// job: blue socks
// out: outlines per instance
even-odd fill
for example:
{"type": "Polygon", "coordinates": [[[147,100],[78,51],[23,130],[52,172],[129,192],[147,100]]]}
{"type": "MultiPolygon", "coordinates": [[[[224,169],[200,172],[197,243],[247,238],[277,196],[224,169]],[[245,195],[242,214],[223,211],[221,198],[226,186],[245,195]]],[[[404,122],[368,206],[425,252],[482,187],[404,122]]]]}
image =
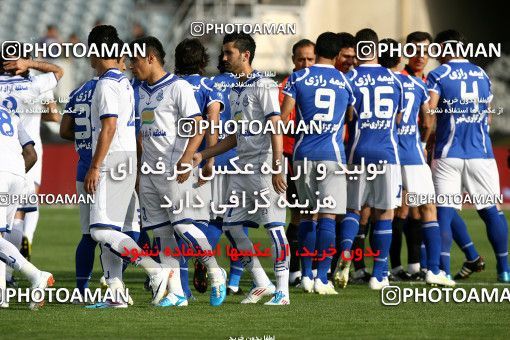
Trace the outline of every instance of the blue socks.
{"type": "Polygon", "coordinates": [[[495,205],[478,211],[478,213],[485,223],[489,240],[496,256],[498,274],[509,271],[508,266],[508,227],[506,221],[504,223],[495,205]]]}
{"type": "MultiPolygon", "coordinates": [[[[317,223],[311,219],[307,221],[302,221],[299,226],[298,238],[299,244],[299,253],[303,255],[304,251],[305,246],[309,252],[312,253],[315,251],[316,239],[316,231],[317,223]]],[[[305,277],[306,276],[313,280],[312,265],[313,257],[307,256],[300,256],[301,264],[302,276],[305,277]]]]}
{"type": "Polygon", "coordinates": [[[388,265],[387,260],[391,243],[392,235],[392,220],[380,220],[375,222],[373,236],[373,244],[375,252],[379,251],[379,255],[374,258],[374,264],[372,277],[376,277],[377,281],[382,281],[384,273],[387,272],[388,265]]]}
{"type": "Polygon", "coordinates": [[[430,222],[426,222],[422,224],[423,241],[425,245],[426,249],[427,268],[432,271],[433,274],[438,274],[440,270],[439,267],[440,263],[441,243],[441,235],[439,226],[436,220],[430,222]]]}
{"type": "MultiPolygon", "coordinates": [[[[318,255],[321,260],[322,261],[318,261],[317,268],[317,276],[325,285],[328,282],[327,273],[330,268],[333,254],[322,259],[324,252],[329,253],[329,248],[335,248],[335,235],[336,223],[334,219],[326,218],[321,218],[318,220],[317,235],[317,245],[318,255]]],[[[357,234],[357,228],[353,237],[357,234]]]]}
{"type": "MultiPolygon", "coordinates": [[[[231,259],[230,260],[230,269],[228,285],[230,287],[239,287],[241,276],[242,278],[243,270],[243,265],[240,259],[239,258],[236,262],[231,259]]],[[[230,240],[231,244],[235,247],[235,243],[230,235],[230,233],[226,233],[227,238],[230,240]]],[[[243,227],[243,230],[246,235],[248,235],[248,227],[243,227]]]]}
{"type": "Polygon", "coordinates": [[[454,208],[450,207],[437,207],[437,213],[441,236],[441,242],[440,269],[444,271],[448,275],[450,275],[450,251],[452,244],[452,234],[451,225],[453,218],[457,213],[454,208]]]}
{"type": "Polygon", "coordinates": [[[76,278],[76,285],[82,295],[84,294],[84,290],[88,287],[89,280],[92,273],[93,269],[95,254],[95,250],[97,242],[93,240],[90,234],[83,234],[81,239],[77,247],[76,252],[75,262],[76,278]]]}
{"type": "Polygon", "coordinates": [[[467,261],[473,261],[475,260],[480,256],[476,250],[468,232],[467,227],[463,220],[456,210],[453,216],[451,224],[452,234],[454,240],[464,253],[466,257],[467,261]]]}
{"type": "Polygon", "coordinates": [[[341,240],[337,248],[341,256],[344,251],[350,251],[352,247],[353,242],[358,232],[359,228],[360,215],[352,212],[347,212],[347,213],[341,223],[340,234],[338,239],[341,240]]]}
{"type": "Polygon", "coordinates": [[[216,221],[210,221],[207,228],[206,228],[205,232],[204,232],[212,248],[214,249],[218,243],[221,237],[222,233],[222,221],[218,221],[214,220],[216,221]]]}

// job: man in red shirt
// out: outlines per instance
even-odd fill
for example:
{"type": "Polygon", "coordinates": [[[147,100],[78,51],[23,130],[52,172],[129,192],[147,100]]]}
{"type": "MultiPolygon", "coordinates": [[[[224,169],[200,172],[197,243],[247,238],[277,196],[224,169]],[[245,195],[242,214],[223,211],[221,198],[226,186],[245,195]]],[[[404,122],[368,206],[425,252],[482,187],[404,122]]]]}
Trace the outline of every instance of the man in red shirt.
{"type": "MultiPolygon", "coordinates": [[[[298,243],[298,233],[300,218],[300,211],[296,208],[290,208],[291,219],[287,229],[286,234],[290,247],[291,255],[289,281],[290,285],[297,285],[300,281],[301,275],[299,257],[295,256],[296,252],[299,248],[298,243]]],[[[307,39],[302,39],[292,46],[292,59],[294,66],[293,72],[311,66],[315,63],[315,44],[311,41],[307,39]]],[[[292,158],[295,140],[293,135],[283,135],[283,141],[284,155],[288,160],[288,170],[287,183],[288,187],[286,192],[287,200],[293,203],[297,198],[297,191],[294,183],[291,179],[293,166],[292,163],[292,158]],[[295,197],[292,197],[294,193],[295,197]]],[[[284,97],[282,90],[287,82],[288,76],[282,82],[280,86],[279,100],[281,105],[284,97]]],[[[296,113],[294,108],[289,116],[289,121],[295,122],[296,118],[296,113]]]]}

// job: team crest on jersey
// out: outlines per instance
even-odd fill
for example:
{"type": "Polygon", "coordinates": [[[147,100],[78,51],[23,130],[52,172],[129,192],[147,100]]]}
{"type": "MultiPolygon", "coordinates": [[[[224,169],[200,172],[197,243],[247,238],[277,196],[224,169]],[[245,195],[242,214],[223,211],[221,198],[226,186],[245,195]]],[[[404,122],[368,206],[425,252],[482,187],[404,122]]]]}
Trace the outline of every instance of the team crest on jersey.
{"type": "Polygon", "coordinates": [[[139,96],[140,99],[144,99],[145,98],[145,94],[141,92],[140,91],[139,96]]]}
{"type": "Polygon", "coordinates": [[[156,101],[161,101],[163,98],[163,91],[161,90],[158,94],[156,98],[158,100],[156,101]]]}
{"type": "Polygon", "coordinates": [[[234,114],[234,120],[237,121],[242,120],[243,118],[243,113],[240,109],[238,112],[237,110],[234,114]]]}
{"type": "Polygon", "coordinates": [[[242,103],[244,107],[247,107],[249,105],[250,101],[248,97],[248,95],[246,95],[243,99],[242,103]]]}
{"type": "Polygon", "coordinates": [[[142,119],[142,124],[153,124],[155,119],[154,118],[154,108],[148,108],[144,110],[143,110],[141,115],[142,119]]]}

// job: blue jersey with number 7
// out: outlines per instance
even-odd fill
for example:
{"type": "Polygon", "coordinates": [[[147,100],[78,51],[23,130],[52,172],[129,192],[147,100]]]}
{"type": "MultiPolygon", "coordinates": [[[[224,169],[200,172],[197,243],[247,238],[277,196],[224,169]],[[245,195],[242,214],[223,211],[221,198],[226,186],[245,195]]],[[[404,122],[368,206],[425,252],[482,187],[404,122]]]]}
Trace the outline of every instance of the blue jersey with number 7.
{"type": "Polygon", "coordinates": [[[377,64],[362,64],[347,74],[351,82],[356,100],[353,112],[356,116],[355,135],[349,155],[349,164],[361,164],[361,158],[365,158],[365,163],[379,164],[381,160],[391,164],[400,164],[398,150],[398,139],[396,125],[396,115],[401,112],[403,107],[402,84],[392,71],[377,64]]]}
{"type": "Polygon", "coordinates": [[[346,163],[343,141],[343,131],[346,111],[349,106],[353,105],[355,101],[350,83],[345,76],[331,65],[321,64],[316,64],[310,67],[294,72],[290,77],[283,91],[284,94],[295,99],[296,103],[296,125],[299,131],[294,148],[294,160],[302,160],[306,158],[311,161],[332,161],[346,163]],[[312,127],[312,126],[321,128],[308,131],[302,131],[301,127],[312,127]]]}

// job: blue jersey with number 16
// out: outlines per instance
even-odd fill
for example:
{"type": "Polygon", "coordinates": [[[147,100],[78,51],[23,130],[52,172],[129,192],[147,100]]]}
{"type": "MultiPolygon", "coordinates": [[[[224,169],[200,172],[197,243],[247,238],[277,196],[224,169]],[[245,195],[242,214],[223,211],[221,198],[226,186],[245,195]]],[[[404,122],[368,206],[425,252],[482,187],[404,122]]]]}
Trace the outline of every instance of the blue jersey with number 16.
{"type": "Polygon", "coordinates": [[[379,164],[380,161],[385,161],[389,164],[399,164],[398,143],[396,124],[396,115],[402,111],[403,104],[402,99],[402,84],[392,71],[377,64],[362,64],[347,74],[351,82],[356,100],[354,111],[356,116],[355,136],[349,156],[349,164],[361,164],[361,158],[365,158],[365,163],[379,164]]]}

